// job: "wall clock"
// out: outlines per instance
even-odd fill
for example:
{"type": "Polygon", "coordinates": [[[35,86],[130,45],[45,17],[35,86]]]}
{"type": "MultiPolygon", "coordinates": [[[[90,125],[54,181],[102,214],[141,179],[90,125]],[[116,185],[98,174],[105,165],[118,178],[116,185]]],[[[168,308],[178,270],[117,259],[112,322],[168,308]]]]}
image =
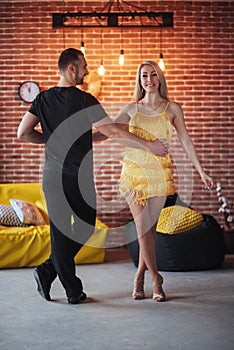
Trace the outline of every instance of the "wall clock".
{"type": "Polygon", "coordinates": [[[25,81],[19,86],[19,90],[18,91],[20,99],[27,103],[31,103],[33,101],[40,91],[40,88],[38,84],[34,81],[25,81]]]}

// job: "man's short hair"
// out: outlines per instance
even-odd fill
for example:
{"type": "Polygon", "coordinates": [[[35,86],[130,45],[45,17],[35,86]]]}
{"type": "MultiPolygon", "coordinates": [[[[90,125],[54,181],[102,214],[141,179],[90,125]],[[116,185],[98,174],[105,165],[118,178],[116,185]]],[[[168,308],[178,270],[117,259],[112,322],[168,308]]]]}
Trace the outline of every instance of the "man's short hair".
{"type": "Polygon", "coordinates": [[[60,54],[58,61],[58,66],[60,71],[64,71],[68,66],[68,65],[77,61],[78,59],[79,61],[79,56],[83,56],[83,54],[81,51],[74,48],[69,48],[65,50],[60,54]]]}

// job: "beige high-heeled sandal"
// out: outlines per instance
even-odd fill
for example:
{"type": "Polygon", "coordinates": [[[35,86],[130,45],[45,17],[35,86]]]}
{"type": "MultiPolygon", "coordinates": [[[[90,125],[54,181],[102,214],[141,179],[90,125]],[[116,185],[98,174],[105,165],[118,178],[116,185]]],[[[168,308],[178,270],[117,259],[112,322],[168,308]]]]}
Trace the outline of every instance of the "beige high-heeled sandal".
{"type": "Polygon", "coordinates": [[[155,293],[154,291],[152,299],[158,302],[162,302],[166,300],[166,296],[164,292],[162,286],[163,282],[163,278],[159,273],[158,275],[157,282],[153,285],[154,289],[156,286],[156,288],[161,291],[159,293],[155,293]]]}
{"type": "Polygon", "coordinates": [[[140,300],[145,298],[144,287],[144,281],[139,281],[135,280],[134,283],[134,287],[132,295],[132,298],[135,300],[140,300]]]}

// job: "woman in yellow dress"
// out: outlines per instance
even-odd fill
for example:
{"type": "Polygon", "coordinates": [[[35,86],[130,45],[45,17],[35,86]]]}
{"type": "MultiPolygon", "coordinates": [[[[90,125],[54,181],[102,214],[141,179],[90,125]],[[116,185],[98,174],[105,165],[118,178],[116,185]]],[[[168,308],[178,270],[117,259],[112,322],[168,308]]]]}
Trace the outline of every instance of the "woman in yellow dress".
{"type": "MultiPolygon", "coordinates": [[[[158,152],[158,155],[154,155],[147,150],[143,150],[127,147],[124,152],[122,164],[123,163],[119,186],[120,192],[126,199],[129,205],[136,226],[140,249],[139,254],[139,263],[134,282],[134,286],[132,297],[137,300],[145,298],[144,287],[144,278],[146,269],[148,269],[153,285],[153,300],[162,301],[166,299],[162,286],[163,282],[163,278],[158,272],[157,268],[155,248],[156,232],[156,225],[161,211],[165,203],[166,197],[175,193],[170,155],[158,152]]],[[[176,131],[184,149],[200,176],[207,189],[211,189],[213,185],[213,181],[204,171],[197,156],[194,146],[188,133],[185,124],[183,112],[181,107],[178,103],[169,101],[166,82],[163,74],[158,65],[152,61],[145,61],[140,66],[137,72],[134,96],[135,102],[127,104],[122,110],[115,121],[119,122],[131,132],[148,141],[159,140],[169,149],[173,127],[176,131]]]]}

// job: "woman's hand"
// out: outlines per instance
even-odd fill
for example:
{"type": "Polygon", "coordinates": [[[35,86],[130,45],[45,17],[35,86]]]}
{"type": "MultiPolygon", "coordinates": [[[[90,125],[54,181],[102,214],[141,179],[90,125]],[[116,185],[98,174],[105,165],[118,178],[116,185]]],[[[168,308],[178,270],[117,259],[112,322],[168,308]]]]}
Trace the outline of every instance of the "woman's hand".
{"type": "Polygon", "coordinates": [[[205,172],[201,172],[200,175],[202,180],[204,184],[206,189],[211,190],[213,187],[214,183],[211,177],[208,176],[205,172]]]}

